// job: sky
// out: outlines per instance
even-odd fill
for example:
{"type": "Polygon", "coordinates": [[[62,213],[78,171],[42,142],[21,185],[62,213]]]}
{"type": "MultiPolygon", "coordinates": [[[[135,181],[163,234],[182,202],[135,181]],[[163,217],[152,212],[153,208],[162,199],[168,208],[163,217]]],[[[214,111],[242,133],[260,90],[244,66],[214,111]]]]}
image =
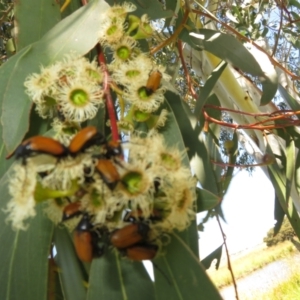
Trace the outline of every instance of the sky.
{"type": "MultiPolygon", "coordinates": [[[[260,168],[256,168],[251,176],[246,170],[238,171],[231,183],[229,188],[223,200],[222,207],[224,215],[227,222],[221,224],[226,235],[226,240],[230,254],[234,254],[262,243],[267,231],[274,226],[274,190],[272,184],[260,168]]],[[[223,242],[219,227],[217,222],[214,218],[204,225],[204,232],[200,232],[199,246],[200,250],[200,258],[203,259],[222,244],[223,242]]],[[[202,213],[197,216],[198,223],[206,214],[202,213]]]]}

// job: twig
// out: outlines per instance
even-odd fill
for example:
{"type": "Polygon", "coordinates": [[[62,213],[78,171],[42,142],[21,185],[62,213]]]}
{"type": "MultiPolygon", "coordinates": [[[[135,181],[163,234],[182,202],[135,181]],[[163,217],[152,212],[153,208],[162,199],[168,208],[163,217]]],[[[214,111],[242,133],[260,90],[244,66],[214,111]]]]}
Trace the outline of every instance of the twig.
{"type": "Polygon", "coordinates": [[[292,21],[291,18],[290,12],[288,10],[282,0],[276,0],[276,4],[277,4],[279,8],[280,6],[282,10],[283,9],[286,13],[290,23],[292,21]]]}
{"type": "MultiPolygon", "coordinates": [[[[278,128],[283,128],[292,126],[296,126],[300,125],[300,120],[298,120],[286,119],[286,123],[267,125],[258,125],[267,122],[271,122],[273,118],[267,119],[269,120],[264,120],[260,122],[244,125],[228,123],[218,120],[209,116],[205,110],[203,110],[203,114],[206,121],[212,122],[221,126],[232,128],[237,130],[238,129],[249,129],[266,130],[278,128]]],[[[278,115],[277,117],[274,117],[274,120],[277,119],[278,115]]]]}
{"type": "Polygon", "coordinates": [[[300,22],[300,19],[298,19],[290,21],[290,25],[291,24],[295,23],[300,22]]]}
{"type": "Polygon", "coordinates": [[[261,117],[265,116],[268,117],[272,117],[278,115],[291,116],[300,114],[300,109],[299,111],[289,110],[279,110],[269,113],[250,113],[232,109],[222,107],[214,105],[208,104],[207,104],[203,107],[206,108],[211,108],[222,111],[227,111],[244,115],[249,115],[255,117],[261,117]]]}
{"type": "MultiPolygon", "coordinates": [[[[280,9],[281,14],[280,15],[280,23],[276,39],[275,38],[275,42],[273,50],[271,56],[274,56],[276,52],[279,40],[282,27],[283,23],[283,9],[280,9]]],[[[280,4],[277,5],[282,5],[284,4],[281,4],[281,1],[280,4]]]]}
{"type": "Polygon", "coordinates": [[[211,162],[212,163],[219,166],[224,167],[231,167],[242,168],[240,169],[244,168],[253,167],[258,167],[268,165],[264,162],[256,164],[239,165],[235,164],[226,163],[214,161],[215,160],[210,160],[211,162]]]}
{"type": "Polygon", "coordinates": [[[226,236],[223,230],[218,214],[216,214],[216,218],[221,232],[225,248],[226,253],[227,261],[228,270],[230,271],[234,287],[236,299],[239,300],[239,298],[236,281],[235,278],[231,264],[230,257],[226,241],[226,236]]]}
{"type": "Polygon", "coordinates": [[[192,12],[204,16],[213,20],[219,23],[227,29],[232,32],[242,40],[246,41],[250,43],[254,46],[259,50],[267,55],[270,60],[273,64],[275,66],[276,66],[282,70],[290,76],[291,76],[292,80],[300,80],[300,76],[298,76],[294,74],[283,66],[276,60],[272,57],[261,47],[250,39],[249,39],[241,34],[230,26],[223,22],[217,19],[214,15],[197,10],[193,9],[192,8],[192,12]]]}
{"type": "Polygon", "coordinates": [[[152,55],[164,47],[168,45],[176,40],[180,33],[183,29],[188,19],[189,14],[191,10],[190,8],[189,1],[187,0],[185,0],[185,10],[183,18],[181,22],[172,35],[167,39],[157,46],[153,48],[150,50],[150,54],[152,55]]]}
{"type": "Polygon", "coordinates": [[[197,95],[192,85],[191,78],[188,69],[187,69],[183,54],[182,47],[183,49],[182,41],[180,40],[178,40],[178,47],[179,55],[181,62],[186,78],[188,86],[189,91],[193,98],[196,99],[197,99],[197,95]]]}

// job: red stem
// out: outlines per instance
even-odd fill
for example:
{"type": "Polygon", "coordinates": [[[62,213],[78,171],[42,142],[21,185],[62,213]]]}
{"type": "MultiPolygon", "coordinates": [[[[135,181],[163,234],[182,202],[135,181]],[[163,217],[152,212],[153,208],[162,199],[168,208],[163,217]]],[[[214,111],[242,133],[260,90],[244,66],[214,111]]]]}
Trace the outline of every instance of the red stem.
{"type": "MultiPolygon", "coordinates": [[[[109,81],[110,78],[106,63],[105,57],[100,44],[98,43],[96,47],[98,55],[98,62],[100,66],[101,66],[104,73],[104,81],[103,86],[104,90],[104,94],[106,101],[106,105],[110,122],[111,129],[112,135],[112,139],[113,141],[117,141],[119,140],[119,136],[116,117],[114,105],[110,90],[109,81]]],[[[82,5],[86,5],[89,2],[86,0],[81,0],[82,4],[82,5]]]]}
{"type": "MultiPolygon", "coordinates": [[[[209,116],[206,111],[203,110],[203,115],[204,113],[205,120],[215,123],[219,125],[236,129],[252,129],[263,130],[279,128],[283,128],[291,126],[295,126],[300,125],[300,120],[298,120],[286,119],[287,123],[268,125],[256,125],[262,123],[265,121],[261,121],[261,122],[244,125],[228,123],[218,120],[209,116]]],[[[270,119],[266,121],[272,121],[271,117],[270,119]]],[[[272,119],[276,119],[276,117],[275,117],[272,119]]]]}
{"type": "Polygon", "coordinates": [[[109,82],[110,78],[106,63],[105,57],[100,44],[97,44],[98,60],[99,63],[104,73],[104,81],[103,85],[104,91],[104,95],[106,100],[106,104],[108,115],[109,116],[112,135],[112,140],[114,141],[118,141],[119,139],[119,135],[118,131],[116,115],[113,100],[111,95],[109,82]]]}

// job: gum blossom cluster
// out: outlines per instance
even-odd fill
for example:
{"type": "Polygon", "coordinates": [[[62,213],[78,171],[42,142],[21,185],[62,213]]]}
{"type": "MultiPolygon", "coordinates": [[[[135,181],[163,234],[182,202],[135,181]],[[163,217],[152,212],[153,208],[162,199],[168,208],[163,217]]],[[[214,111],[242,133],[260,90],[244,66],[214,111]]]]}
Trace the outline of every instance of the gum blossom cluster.
{"type": "Polygon", "coordinates": [[[97,65],[96,61],[89,62],[85,57],[78,58],[75,53],[69,54],[62,60],[48,67],[41,67],[41,73],[30,75],[25,82],[26,92],[35,105],[35,109],[42,118],[54,118],[55,129],[60,136],[67,127],[76,127],[76,124],[84,122],[95,117],[98,109],[104,105],[104,98],[105,89],[110,88],[114,89],[118,97],[120,112],[119,129],[128,132],[134,130],[136,122],[146,122],[149,129],[158,128],[164,125],[168,113],[163,109],[157,116],[156,112],[164,100],[165,89],[162,83],[170,79],[163,66],[156,65],[153,59],[141,51],[138,46],[138,39],[144,39],[152,36],[153,30],[146,16],[140,18],[127,14],[135,10],[135,6],[126,3],[122,6],[114,6],[107,12],[107,16],[99,31],[99,41],[102,46],[112,57],[112,61],[106,64],[110,77],[106,76],[102,68],[97,65]],[[152,80],[157,82],[154,88],[147,88],[148,77],[154,72],[160,75],[152,80]]]}
{"type": "MultiPolygon", "coordinates": [[[[128,160],[124,161],[118,157],[106,158],[105,147],[101,146],[92,146],[83,153],[79,153],[74,156],[67,156],[59,159],[50,155],[40,154],[26,158],[26,164],[19,163],[15,164],[14,173],[9,185],[9,192],[12,197],[7,207],[8,218],[15,230],[27,228],[25,221],[29,218],[35,216],[35,206],[40,203],[45,206],[45,213],[55,224],[62,223],[64,210],[71,203],[75,203],[81,215],[86,214],[90,215],[94,226],[105,228],[110,232],[114,230],[125,226],[124,214],[130,212],[135,220],[146,221],[150,228],[149,238],[151,242],[159,244],[162,235],[175,229],[184,230],[190,223],[194,216],[193,206],[195,198],[194,189],[195,183],[188,168],[181,165],[181,154],[176,148],[168,149],[160,135],[153,133],[144,138],[133,136],[131,142],[127,144],[128,160]],[[111,175],[113,169],[114,174],[113,181],[106,180],[111,175]],[[105,161],[106,167],[102,168],[105,161]]],[[[74,218],[63,223],[72,231],[78,222],[78,218],[74,218]]]]}
{"type": "MultiPolygon", "coordinates": [[[[58,148],[65,150],[64,155],[59,156],[47,151],[34,151],[15,164],[9,185],[11,199],[6,208],[8,219],[14,230],[25,230],[27,226],[26,221],[36,215],[36,204],[43,205],[46,215],[56,224],[62,223],[71,230],[76,229],[83,216],[88,216],[94,228],[104,228],[109,233],[128,225],[128,219],[146,223],[150,228],[146,243],[161,245],[165,233],[169,233],[175,229],[180,230],[187,228],[194,217],[195,183],[188,168],[182,165],[182,154],[175,148],[166,147],[163,137],[157,132],[158,128],[164,126],[167,118],[167,111],[159,108],[164,100],[164,82],[170,80],[164,68],[155,64],[154,60],[139,49],[137,40],[151,37],[153,31],[146,16],[139,18],[129,13],[136,9],[133,5],[124,4],[110,9],[100,31],[99,43],[112,55],[112,61],[104,67],[99,67],[96,61],[90,61],[73,53],[49,67],[41,67],[41,73],[30,75],[25,82],[26,92],[34,103],[36,111],[43,118],[52,118],[54,137],[50,144],[59,143],[58,148]],[[121,156],[108,154],[109,142],[98,143],[90,143],[88,147],[74,153],[69,152],[73,139],[81,135],[88,140],[88,136],[82,135],[81,123],[95,118],[99,108],[105,105],[105,95],[108,88],[114,90],[117,96],[118,114],[119,118],[118,125],[119,130],[131,133],[129,142],[124,144],[125,160],[121,156]],[[63,221],[66,208],[73,204],[76,209],[75,217],[63,221]],[[134,130],[143,121],[148,129],[148,134],[141,135],[134,130]]],[[[20,146],[40,147],[25,141],[20,146]]]]}

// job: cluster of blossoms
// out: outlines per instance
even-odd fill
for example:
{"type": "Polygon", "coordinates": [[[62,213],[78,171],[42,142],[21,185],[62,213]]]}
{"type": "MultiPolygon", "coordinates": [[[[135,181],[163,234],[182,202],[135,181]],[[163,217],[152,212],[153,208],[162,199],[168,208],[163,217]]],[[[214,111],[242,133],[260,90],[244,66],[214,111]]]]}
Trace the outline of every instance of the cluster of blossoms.
{"type": "MultiPolygon", "coordinates": [[[[144,138],[133,136],[131,142],[127,144],[128,158],[125,162],[118,157],[109,159],[118,174],[113,187],[109,185],[105,177],[110,175],[110,170],[106,169],[107,173],[101,173],[102,169],[98,166],[104,162],[105,151],[102,147],[92,146],[88,150],[73,157],[56,158],[50,155],[40,154],[26,159],[26,164],[16,164],[14,168],[14,175],[10,183],[9,190],[12,198],[7,207],[8,217],[15,229],[26,229],[25,220],[35,215],[35,204],[44,202],[46,215],[56,224],[62,223],[65,208],[72,203],[77,203],[79,212],[91,215],[95,226],[103,228],[110,232],[125,226],[129,222],[124,220],[124,214],[131,212],[133,217],[140,221],[147,220],[150,230],[149,239],[151,243],[160,244],[162,235],[175,229],[184,230],[194,217],[193,205],[195,198],[194,190],[195,184],[189,169],[181,165],[181,155],[177,148],[169,149],[165,146],[163,138],[158,133],[153,133],[144,138]]],[[[72,231],[78,222],[77,217],[63,223],[72,231]]]]}
{"type": "Polygon", "coordinates": [[[76,58],[73,54],[68,56],[64,60],[46,68],[42,67],[40,74],[33,74],[26,79],[25,86],[40,116],[54,118],[53,128],[62,149],[68,149],[74,137],[80,134],[80,123],[93,118],[104,101],[105,92],[103,87],[111,86],[117,94],[120,111],[119,130],[132,132],[130,140],[126,145],[126,156],[124,160],[121,156],[107,154],[107,140],[101,144],[91,143],[81,151],[72,154],[66,150],[66,154],[59,156],[49,152],[31,148],[30,142],[20,145],[29,152],[20,164],[14,166],[14,175],[10,181],[9,192],[12,197],[6,209],[14,229],[26,229],[25,221],[35,215],[35,204],[40,203],[45,206],[45,213],[57,225],[64,219],[65,210],[72,204],[76,204],[77,212],[75,217],[62,223],[73,231],[82,217],[88,215],[94,228],[104,228],[106,232],[111,233],[128,225],[128,220],[146,223],[150,230],[146,242],[159,246],[165,233],[169,233],[175,229],[180,230],[187,228],[194,217],[195,183],[188,168],[182,165],[182,155],[177,148],[168,149],[156,129],[164,125],[167,118],[167,110],[158,110],[164,100],[165,89],[162,84],[169,79],[163,66],[157,66],[153,60],[138,48],[137,39],[150,37],[153,31],[146,16],[139,18],[128,14],[136,8],[132,5],[125,4],[111,8],[101,29],[100,44],[112,51],[112,61],[105,70],[100,68],[95,61],[91,62],[84,58],[76,58]],[[134,132],[136,122],[146,122],[149,132],[145,138],[134,132]],[[108,69],[112,80],[105,83],[108,69]],[[125,217],[129,212],[130,218],[125,217]]]}
{"type": "Polygon", "coordinates": [[[84,58],[79,58],[75,59],[74,55],[69,55],[64,60],[46,68],[42,67],[40,74],[33,74],[27,78],[24,85],[27,89],[27,93],[35,104],[36,110],[40,116],[44,118],[57,116],[62,120],[66,122],[82,122],[94,118],[100,106],[103,105],[103,90],[101,86],[103,79],[103,73],[95,61],[91,62],[84,58]]]}
{"type": "MultiPolygon", "coordinates": [[[[117,93],[121,109],[119,124],[119,129],[126,132],[133,132],[135,122],[145,122],[149,129],[163,127],[167,118],[167,110],[160,110],[159,115],[155,114],[164,100],[164,83],[170,79],[163,66],[155,64],[154,60],[139,49],[137,39],[150,37],[154,32],[145,14],[142,18],[127,14],[135,10],[135,6],[131,4],[123,4],[125,5],[112,7],[107,13],[107,17],[100,30],[99,40],[102,46],[112,52],[112,62],[106,65],[114,83],[112,87],[117,93]],[[160,75],[152,80],[157,82],[157,87],[146,88],[149,77],[154,72],[160,75]]],[[[47,67],[41,67],[41,73],[30,75],[25,82],[26,92],[35,104],[36,110],[41,117],[59,117],[54,122],[71,125],[73,121],[80,123],[95,117],[98,109],[103,103],[103,92],[102,84],[107,85],[111,82],[104,82],[104,72],[95,61],[90,62],[85,57],[77,58],[75,54],[69,54],[64,60],[47,67]]]]}

